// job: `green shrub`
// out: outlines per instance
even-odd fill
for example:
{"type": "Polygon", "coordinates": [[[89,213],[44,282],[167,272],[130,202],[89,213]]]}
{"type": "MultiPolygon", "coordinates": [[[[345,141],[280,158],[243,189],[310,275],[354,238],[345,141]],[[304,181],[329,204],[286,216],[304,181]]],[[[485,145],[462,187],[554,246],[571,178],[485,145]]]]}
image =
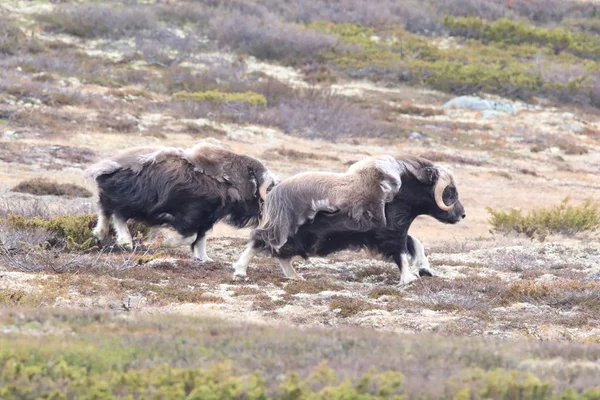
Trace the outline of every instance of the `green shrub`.
{"type": "Polygon", "coordinates": [[[536,209],[525,215],[519,210],[513,209],[507,212],[499,211],[489,207],[487,209],[491,216],[489,221],[493,228],[496,232],[505,233],[514,232],[525,235],[531,238],[537,236],[542,239],[549,233],[565,234],[570,235],[580,232],[592,232],[600,228],[600,203],[595,202],[591,199],[586,200],[583,204],[576,206],[569,204],[570,199],[567,196],[559,205],[545,209],[536,209]]]}
{"type": "Polygon", "coordinates": [[[89,247],[92,241],[92,229],[96,221],[96,215],[92,214],[70,215],[54,216],[49,219],[45,219],[38,217],[28,219],[20,215],[11,214],[6,217],[6,223],[10,229],[16,229],[39,228],[46,229],[56,235],[52,245],[60,243],[65,243],[69,249],[80,248],[85,249],[89,247]]]}
{"type": "Polygon", "coordinates": [[[197,101],[199,102],[206,101],[217,104],[236,102],[246,103],[250,105],[267,107],[267,99],[261,94],[249,91],[244,93],[229,93],[221,92],[218,90],[211,90],[204,92],[193,92],[191,93],[183,91],[172,94],[173,99],[183,101],[197,101]]]}
{"type": "Polygon", "coordinates": [[[56,182],[46,180],[44,179],[38,178],[20,182],[20,183],[11,190],[15,192],[26,193],[36,195],[49,195],[73,197],[79,197],[88,198],[92,196],[92,193],[87,189],[75,184],[60,184],[56,182]]]}
{"type": "MultiPolygon", "coordinates": [[[[498,369],[487,371],[477,369],[467,374],[457,386],[466,386],[455,395],[454,400],[463,399],[480,400],[487,399],[512,399],[551,400],[556,398],[553,394],[550,382],[544,382],[528,372],[504,370],[505,369],[498,369]]],[[[575,398],[583,398],[579,396],[575,398]]]]}
{"type": "Polygon", "coordinates": [[[580,57],[598,60],[600,56],[600,38],[596,35],[590,35],[583,33],[575,33],[559,27],[550,30],[503,18],[487,25],[479,18],[473,17],[456,18],[448,15],[444,19],[444,24],[448,27],[453,35],[467,37],[485,41],[506,44],[533,44],[550,47],[557,54],[563,51],[568,51],[580,57]]]}
{"type": "MultiPolygon", "coordinates": [[[[78,249],[84,250],[89,248],[93,242],[92,230],[96,223],[97,219],[96,214],[61,215],[57,216],[53,216],[48,219],[37,217],[29,219],[21,215],[9,214],[5,219],[0,221],[5,223],[9,229],[14,230],[37,228],[45,229],[49,231],[53,236],[48,244],[51,246],[57,246],[66,245],[66,248],[71,250],[78,249]]],[[[147,236],[151,230],[145,224],[135,221],[128,221],[129,230],[136,235],[147,236]]]]}
{"type": "Polygon", "coordinates": [[[472,39],[459,42],[460,46],[440,47],[428,38],[410,33],[396,27],[388,27],[381,32],[354,24],[336,24],[328,22],[313,22],[310,27],[325,33],[334,35],[349,46],[339,46],[323,51],[320,56],[326,63],[353,76],[372,80],[403,81],[418,85],[427,85],[435,89],[452,93],[462,94],[485,92],[528,101],[534,96],[545,96],[562,103],[590,104],[596,106],[600,104],[600,93],[596,87],[597,73],[600,69],[600,64],[594,60],[600,59],[600,40],[594,36],[575,33],[562,29],[547,30],[504,19],[488,24],[478,18],[470,17],[462,18],[446,17],[445,22],[454,34],[472,39]],[[374,34],[380,34],[380,40],[373,40],[374,34]]]}

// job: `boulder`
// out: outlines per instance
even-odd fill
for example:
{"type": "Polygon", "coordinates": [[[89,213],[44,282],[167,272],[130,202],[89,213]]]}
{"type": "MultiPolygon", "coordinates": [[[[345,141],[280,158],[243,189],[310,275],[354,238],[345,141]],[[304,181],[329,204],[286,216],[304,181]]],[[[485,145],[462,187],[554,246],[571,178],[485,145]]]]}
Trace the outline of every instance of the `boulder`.
{"type": "Polygon", "coordinates": [[[514,115],[518,112],[517,111],[513,104],[507,101],[497,101],[485,99],[475,96],[461,96],[453,99],[444,104],[442,108],[449,109],[454,108],[484,111],[493,111],[507,113],[514,115]]]}

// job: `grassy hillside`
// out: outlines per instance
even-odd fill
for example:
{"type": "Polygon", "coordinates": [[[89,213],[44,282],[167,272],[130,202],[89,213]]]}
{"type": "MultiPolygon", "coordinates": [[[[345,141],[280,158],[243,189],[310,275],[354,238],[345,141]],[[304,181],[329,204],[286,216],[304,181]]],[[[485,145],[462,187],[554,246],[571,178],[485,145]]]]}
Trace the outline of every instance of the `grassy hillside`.
{"type": "Polygon", "coordinates": [[[410,398],[487,399],[593,399],[600,396],[595,365],[600,353],[599,345],[568,346],[549,343],[506,343],[493,340],[448,338],[441,341],[429,336],[398,335],[356,330],[333,332],[316,329],[297,329],[227,322],[214,318],[200,318],[161,316],[131,318],[127,315],[25,309],[18,313],[5,311],[0,316],[4,332],[0,339],[0,395],[6,399],[108,399],[112,398],[177,399],[397,399],[410,398]]]}

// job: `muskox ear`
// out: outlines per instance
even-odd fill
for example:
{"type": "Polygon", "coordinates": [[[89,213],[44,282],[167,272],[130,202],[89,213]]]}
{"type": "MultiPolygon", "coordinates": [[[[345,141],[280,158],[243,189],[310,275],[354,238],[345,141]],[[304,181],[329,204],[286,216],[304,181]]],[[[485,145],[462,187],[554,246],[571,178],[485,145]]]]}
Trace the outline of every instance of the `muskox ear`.
{"type": "Polygon", "coordinates": [[[416,170],[414,174],[417,179],[421,182],[427,184],[433,184],[437,179],[439,175],[439,170],[438,172],[437,168],[431,167],[425,167],[417,170],[416,170]]]}

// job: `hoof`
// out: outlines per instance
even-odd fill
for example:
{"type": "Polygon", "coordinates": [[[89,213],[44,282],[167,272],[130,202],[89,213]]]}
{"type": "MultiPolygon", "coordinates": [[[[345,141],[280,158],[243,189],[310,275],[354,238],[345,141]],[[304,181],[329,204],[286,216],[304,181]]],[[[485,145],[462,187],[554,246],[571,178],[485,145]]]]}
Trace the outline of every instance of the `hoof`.
{"type": "Polygon", "coordinates": [[[206,258],[194,258],[195,260],[201,264],[209,263],[214,262],[214,260],[208,257],[204,257],[206,258]]]}
{"type": "Polygon", "coordinates": [[[249,281],[249,278],[244,273],[244,275],[236,273],[235,272],[231,280],[238,282],[244,282],[249,281]]]}
{"type": "Polygon", "coordinates": [[[285,277],[290,280],[302,281],[306,281],[306,279],[300,275],[295,275],[290,277],[285,277]]]}
{"type": "Polygon", "coordinates": [[[433,274],[431,270],[422,268],[420,269],[419,270],[419,276],[422,277],[433,277],[433,274]]]}
{"type": "Polygon", "coordinates": [[[402,286],[407,285],[419,279],[416,275],[412,274],[404,277],[401,277],[399,284],[399,286],[402,286]]]}
{"type": "Polygon", "coordinates": [[[124,243],[118,243],[118,246],[124,250],[128,251],[129,252],[133,251],[133,244],[131,243],[127,243],[128,242],[124,243]]]}

